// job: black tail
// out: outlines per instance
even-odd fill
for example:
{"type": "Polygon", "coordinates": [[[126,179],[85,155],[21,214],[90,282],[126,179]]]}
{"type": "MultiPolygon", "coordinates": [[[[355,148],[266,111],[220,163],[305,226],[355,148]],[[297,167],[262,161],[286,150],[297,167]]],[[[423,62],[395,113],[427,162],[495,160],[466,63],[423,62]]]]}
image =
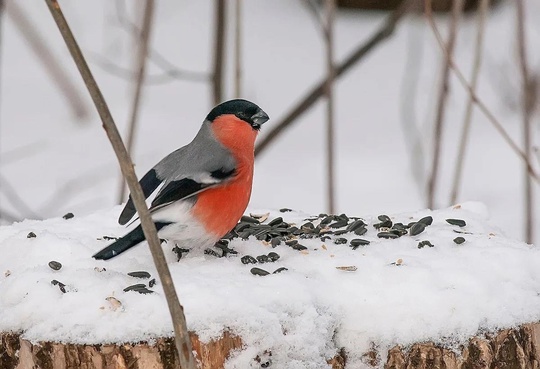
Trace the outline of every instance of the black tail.
{"type": "MultiPolygon", "coordinates": [[[[93,258],[100,260],[108,260],[120,254],[134,246],[145,240],[145,237],[141,225],[139,225],[126,235],[100,251],[93,255],[93,258]]],[[[171,223],[155,223],[156,228],[158,231],[162,228],[171,223]]]]}

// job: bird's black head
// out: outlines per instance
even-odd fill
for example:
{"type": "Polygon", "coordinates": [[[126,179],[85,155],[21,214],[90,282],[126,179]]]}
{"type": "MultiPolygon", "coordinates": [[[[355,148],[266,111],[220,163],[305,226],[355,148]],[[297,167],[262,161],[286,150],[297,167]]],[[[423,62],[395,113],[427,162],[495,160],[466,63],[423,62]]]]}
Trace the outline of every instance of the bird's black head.
{"type": "Polygon", "coordinates": [[[227,114],[231,114],[251,125],[255,130],[259,130],[262,124],[268,121],[269,117],[260,107],[253,103],[242,99],[235,99],[220,104],[213,108],[206,118],[207,120],[211,122],[219,116],[227,114]]]}

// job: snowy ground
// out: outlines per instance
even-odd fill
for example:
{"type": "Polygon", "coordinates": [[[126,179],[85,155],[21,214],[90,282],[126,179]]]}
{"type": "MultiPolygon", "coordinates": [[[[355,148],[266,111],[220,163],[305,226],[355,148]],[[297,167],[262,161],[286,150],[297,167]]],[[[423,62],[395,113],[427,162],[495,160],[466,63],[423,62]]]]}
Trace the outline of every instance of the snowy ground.
{"type": "MultiPolygon", "coordinates": [[[[206,339],[218,336],[225,326],[242,336],[248,348],[231,359],[228,368],[244,368],[255,355],[271,347],[275,364],[287,363],[287,368],[321,368],[337,347],[346,347],[351,353],[351,368],[359,367],[359,357],[373,341],[381,346],[445,337],[452,343],[477,332],[539,319],[539,250],[514,240],[522,238],[522,175],[520,162],[480,113],[475,113],[461,201],[472,200],[484,202],[490,213],[476,203],[457,209],[414,211],[425,207],[424,190],[416,184],[425,180],[441,55],[424,20],[406,19],[398,28],[395,35],[337,83],[338,213],[362,216],[371,223],[381,213],[395,214],[399,222],[432,214],[436,221],[418,238],[378,239],[372,226],[366,237],[372,244],[354,251],[345,245],[305,241],[307,254],[282,246],[274,250],[282,256],[276,263],[260,266],[271,271],[285,265],[288,272],[264,277],[253,276],[237,257],[223,258],[192,254],[181,262],[171,264],[190,327],[206,339]],[[423,159],[411,161],[404,133],[416,127],[422,132],[423,159]],[[466,244],[454,245],[454,228],[443,221],[447,218],[465,218],[466,244]],[[418,241],[426,237],[436,247],[417,249],[418,241]],[[403,86],[404,75],[417,82],[416,87],[403,86]],[[334,267],[356,265],[356,272],[341,271],[334,267]],[[402,258],[402,266],[391,265],[402,258]]],[[[137,340],[171,332],[160,284],[150,296],[122,290],[140,281],[125,273],[144,269],[156,277],[147,248],[140,247],[110,263],[92,261],[91,254],[108,243],[102,236],[121,235],[125,231],[115,223],[119,209],[108,210],[115,204],[119,177],[116,161],[96,114],[81,123],[72,114],[8,17],[2,27],[0,138],[0,209],[25,218],[53,218],[42,222],[31,220],[0,228],[0,329],[24,330],[27,338],[88,342],[137,340]],[[66,294],[50,283],[53,278],[65,284],[66,294]],[[64,265],[56,272],[47,265],[51,259],[64,265]],[[76,214],[73,220],[59,218],[68,211],[76,214]],[[123,305],[115,310],[112,302],[112,295],[123,305]],[[32,230],[37,238],[26,238],[32,230]]],[[[245,1],[244,97],[258,103],[273,119],[264,127],[267,131],[324,72],[323,43],[310,14],[299,1],[245,1]]],[[[251,209],[294,208],[313,215],[325,211],[324,190],[323,103],[318,104],[257,161],[251,209]]],[[[134,158],[139,176],[166,154],[190,141],[210,108],[210,86],[183,81],[146,87],[134,158]]],[[[96,53],[125,68],[133,68],[133,42],[116,18],[115,2],[61,2],[121,130],[125,130],[131,102],[132,84],[97,67],[96,53]]],[[[481,95],[516,141],[520,136],[520,114],[512,108],[519,93],[514,57],[514,9],[509,1],[490,15],[486,37],[486,56],[479,86],[481,95]]],[[[184,69],[205,72],[211,68],[212,1],[158,2],[154,47],[169,60],[184,69]]],[[[454,83],[450,96],[437,207],[446,207],[466,94],[454,83]]],[[[372,33],[386,15],[338,12],[336,53],[339,61],[372,33]]],[[[43,1],[34,5],[21,3],[75,81],[80,80],[43,1]]],[[[455,56],[467,75],[471,66],[475,23],[466,18],[461,29],[455,56]]],[[[539,4],[527,0],[528,33],[532,45],[540,41],[539,4]]],[[[235,241],[232,246],[242,254],[258,255],[272,251],[257,241],[235,241]]],[[[539,66],[540,48],[528,49],[533,71],[539,66]]],[[[286,213],[286,219],[300,221],[307,215],[286,213]]],[[[155,76],[162,71],[153,64],[149,72],[155,76]]],[[[538,124],[533,131],[538,142],[538,124]]]]}
{"type": "MultiPolygon", "coordinates": [[[[169,263],[184,308],[189,328],[197,332],[204,341],[218,336],[226,329],[241,336],[246,348],[234,354],[226,368],[248,368],[255,356],[270,349],[274,368],[326,368],[326,362],[341,346],[347,350],[349,368],[363,367],[360,358],[373,342],[383,353],[391,345],[430,340],[456,345],[480,331],[493,330],[540,319],[540,253],[538,249],[502,236],[499,230],[487,223],[485,206],[477,203],[464,203],[458,208],[397,214],[391,220],[406,224],[428,215],[434,218],[433,224],[417,236],[406,235],[396,240],[381,240],[372,224],[380,222],[375,216],[362,218],[369,224],[367,234],[361,237],[350,234],[340,236],[348,239],[363,238],[372,243],[354,250],[346,244],[335,244],[332,240],[299,240],[308,250],[298,251],[282,244],[273,249],[252,237],[247,241],[236,239],[229,245],[240,254],[221,259],[192,251],[179,262],[169,263]],[[274,252],[281,256],[277,262],[245,266],[239,258],[246,255],[257,256],[274,252]],[[270,272],[285,266],[287,271],[260,277],[249,272],[254,265],[270,272]],[[465,228],[447,224],[448,217],[466,220],[465,228]],[[434,247],[417,248],[421,240],[430,240],[434,247]],[[452,240],[461,236],[467,241],[457,246],[452,240]],[[353,271],[343,271],[337,267],[355,267],[353,271]]],[[[118,207],[82,218],[27,221],[0,229],[0,312],[0,331],[22,331],[27,339],[91,343],[138,341],[172,334],[172,327],[160,283],[150,288],[152,295],[122,290],[128,286],[149,281],[128,276],[127,272],[148,271],[153,279],[156,275],[148,248],[141,245],[108,262],[94,261],[90,255],[109,243],[103,236],[121,236],[126,230],[114,224],[119,211],[118,207]],[[53,260],[63,264],[57,272],[47,265],[53,260]],[[65,294],[52,280],[64,283],[65,294]],[[36,238],[27,238],[33,231],[36,238]]],[[[304,224],[307,214],[293,212],[281,213],[272,211],[267,222],[279,216],[298,225],[304,224]]],[[[170,246],[164,248],[170,260],[175,259],[170,246]]]]}
{"type": "MultiPolygon", "coordinates": [[[[431,146],[430,139],[441,54],[424,20],[406,19],[393,37],[342,78],[337,85],[337,213],[403,212],[425,207],[424,190],[416,184],[424,181],[431,146]],[[421,131],[425,150],[422,158],[413,161],[418,174],[412,172],[409,151],[403,132],[412,132],[414,125],[421,131]],[[403,85],[404,76],[417,82],[416,86],[403,85]]],[[[119,180],[118,167],[95,112],[87,122],[78,122],[71,114],[64,101],[7,16],[2,35],[2,99],[0,135],[0,208],[21,217],[38,218],[60,216],[69,211],[81,215],[112,206],[116,202],[119,180]],[[14,188],[29,210],[9,192],[8,183],[14,188]]],[[[308,10],[298,1],[281,0],[267,1],[245,1],[244,68],[243,96],[258,103],[272,118],[261,134],[277,121],[308,88],[323,75],[324,57],[320,31],[308,10]]],[[[289,207],[315,214],[325,210],[324,190],[323,106],[320,102],[257,161],[252,207],[269,208],[289,207]]],[[[490,210],[492,220],[513,238],[523,239],[521,163],[482,115],[476,111],[461,201],[471,200],[484,202],[490,210]]],[[[166,154],[190,141],[210,107],[210,86],[184,81],[173,82],[146,87],[134,158],[140,176],[166,154]]],[[[96,54],[128,69],[133,67],[133,41],[116,18],[115,1],[66,2],[62,5],[101,86],[117,122],[124,132],[131,102],[132,84],[97,67],[96,54]]],[[[184,69],[206,73],[211,67],[212,44],[211,25],[213,20],[212,1],[159,2],[158,7],[153,46],[170,61],[184,69]]],[[[509,108],[518,96],[518,70],[514,66],[514,10],[508,1],[491,14],[486,35],[486,56],[480,80],[480,94],[515,139],[519,141],[520,113],[509,108]]],[[[448,108],[437,207],[449,206],[449,191],[456,148],[466,99],[463,90],[453,83],[448,108]]],[[[341,11],[337,15],[336,58],[340,61],[358,44],[368,37],[384,18],[385,14],[341,11]]],[[[38,2],[33,6],[20,2],[62,62],[62,66],[79,84],[82,94],[86,95],[77,73],[44,3],[38,2]]],[[[475,24],[470,17],[464,20],[459,37],[456,58],[467,75],[471,66],[475,24]]],[[[538,2],[527,1],[530,45],[540,40],[538,2]]],[[[532,71],[536,70],[540,56],[539,48],[529,47],[532,71]]],[[[151,64],[150,75],[161,74],[162,70],[151,64]]],[[[134,20],[134,11],[128,6],[128,17],[134,20]]],[[[228,98],[232,98],[232,83],[228,83],[228,98]]]]}

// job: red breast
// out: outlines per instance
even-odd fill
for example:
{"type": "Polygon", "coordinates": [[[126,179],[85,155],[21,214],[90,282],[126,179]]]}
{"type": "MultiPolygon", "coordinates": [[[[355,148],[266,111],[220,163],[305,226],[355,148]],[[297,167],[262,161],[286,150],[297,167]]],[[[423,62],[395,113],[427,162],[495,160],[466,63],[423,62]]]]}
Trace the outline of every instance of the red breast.
{"type": "Polygon", "coordinates": [[[229,149],[237,162],[237,166],[234,178],[222,185],[207,190],[198,195],[196,204],[192,209],[193,214],[204,226],[206,230],[220,238],[234,227],[243,214],[249,202],[252,186],[254,163],[254,143],[258,132],[244,121],[231,114],[227,114],[216,118],[211,125],[214,135],[223,145],[229,149]]]}

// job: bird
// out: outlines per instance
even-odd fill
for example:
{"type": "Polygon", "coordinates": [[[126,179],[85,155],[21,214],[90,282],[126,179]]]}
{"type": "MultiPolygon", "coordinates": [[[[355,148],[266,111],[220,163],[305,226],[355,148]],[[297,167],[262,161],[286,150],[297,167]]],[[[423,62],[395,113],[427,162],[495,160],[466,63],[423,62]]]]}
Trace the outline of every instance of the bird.
{"type": "MultiPolygon", "coordinates": [[[[254,148],[255,140],[262,125],[269,120],[269,116],[257,105],[249,101],[241,99],[234,99],[222,103],[214,107],[205,118],[199,131],[191,142],[167,155],[144,175],[139,182],[147,200],[153,198],[149,210],[160,239],[170,240],[180,245],[213,245],[236,225],[246,209],[251,196],[254,165],[254,148]]],[[[92,256],[98,260],[108,260],[143,242],[145,237],[140,224],[131,231],[92,256]]],[[[119,225],[126,225],[137,213],[130,195],[118,219],[119,225]]]]}

